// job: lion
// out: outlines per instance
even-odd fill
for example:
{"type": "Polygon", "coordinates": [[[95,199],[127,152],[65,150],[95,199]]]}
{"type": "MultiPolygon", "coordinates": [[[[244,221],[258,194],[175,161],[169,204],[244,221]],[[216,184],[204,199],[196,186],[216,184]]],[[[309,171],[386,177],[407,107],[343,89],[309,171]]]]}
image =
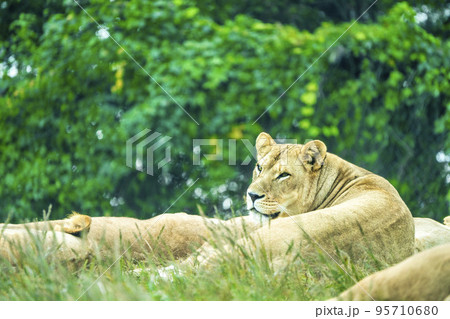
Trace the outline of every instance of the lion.
{"type": "MultiPolygon", "coordinates": [[[[251,216],[265,224],[250,234],[250,239],[244,238],[237,240],[237,244],[250,250],[255,248],[255,244],[266,249],[272,258],[274,267],[281,267],[292,261],[286,256],[286,251],[296,251],[302,256],[311,255],[321,250],[334,259],[337,249],[347,254],[353,261],[366,260],[373,256],[379,260],[391,264],[401,261],[414,254],[414,220],[408,208],[392,185],[384,178],[352,164],[333,154],[327,152],[327,147],[322,141],[316,140],[303,144],[277,144],[269,134],[263,132],[256,139],[257,161],[253,174],[253,179],[247,191],[247,208],[251,216]]],[[[188,263],[208,264],[219,255],[214,248],[206,245],[197,257],[188,259],[188,263]]]]}
{"type": "Polygon", "coordinates": [[[444,225],[432,219],[428,218],[414,218],[415,226],[415,252],[417,253],[443,244],[450,243],[450,228],[448,223],[450,216],[449,216],[444,219],[444,225]]]}
{"type": "Polygon", "coordinates": [[[14,264],[20,256],[20,250],[24,247],[40,247],[44,249],[43,253],[49,256],[48,252],[53,251],[56,259],[66,261],[77,261],[87,259],[94,255],[101,259],[122,255],[136,261],[146,260],[150,255],[155,261],[174,260],[186,258],[209,238],[218,233],[226,231],[237,237],[243,236],[244,232],[251,231],[259,226],[248,217],[237,217],[227,221],[183,213],[163,214],[146,220],[124,217],[94,217],[75,213],[63,220],[35,222],[23,224],[0,224],[0,257],[4,257],[14,264]]]}
{"type": "Polygon", "coordinates": [[[13,264],[19,263],[22,257],[28,253],[39,253],[63,261],[79,261],[89,258],[89,251],[82,239],[77,236],[82,232],[88,230],[91,222],[91,217],[74,213],[67,220],[47,221],[16,225],[12,224],[0,224],[0,256],[6,259],[13,264]]]}
{"type": "Polygon", "coordinates": [[[427,250],[413,256],[396,265],[373,274],[365,278],[332,300],[363,300],[368,301],[372,300],[397,301],[401,300],[416,301],[431,301],[450,300],[450,244],[445,244],[427,250]]]}
{"type": "MultiPolygon", "coordinates": [[[[105,257],[125,247],[127,254],[136,259],[143,259],[152,254],[160,258],[188,259],[184,263],[199,262],[208,266],[222,251],[207,243],[217,225],[228,227],[234,232],[237,245],[253,249],[263,247],[269,252],[274,266],[279,267],[292,261],[286,256],[286,251],[294,251],[303,256],[316,253],[318,248],[334,258],[336,250],[344,252],[354,260],[365,260],[374,256],[378,259],[392,264],[403,260],[414,253],[414,220],[408,208],[392,185],[384,178],[352,164],[329,152],[322,141],[316,140],[303,144],[277,144],[269,134],[262,132],[256,140],[257,162],[253,174],[253,179],[247,191],[247,207],[250,216],[237,218],[226,221],[182,213],[165,214],[146,220],[122,217],[93,217],[89,219],[74,216],[67,220],[50,222],[51,229],[56,232],[64,232],[69,236],[86,231],[80,238],[88,247],[90,252],[105,257]],[[77,223],[72,218],[83,221],[77,228],[72,225],[77,223]],[[190,255],[196,247],[200,247],[196,254],[190,255]],[[243,225],[248,225],[241,231],[243,225]]],[[[23,225],[7,225],[6,229],[20,229],[23,225]]],[[[27,227],[43,228],[48,228],[45,223],[27,227]]],[[[226,250],[233,250],[233,244],[225,244],[226,250]]]]}

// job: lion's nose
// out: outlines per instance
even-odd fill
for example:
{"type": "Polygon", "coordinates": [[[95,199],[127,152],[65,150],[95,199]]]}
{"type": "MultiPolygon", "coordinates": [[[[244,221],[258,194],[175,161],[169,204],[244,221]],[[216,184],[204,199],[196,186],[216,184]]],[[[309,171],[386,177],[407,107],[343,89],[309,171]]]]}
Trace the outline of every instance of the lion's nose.
{"type": "Polygon", "coordinates": [[[252,192],[248,192],[248,194],[250,197],[253,203],[258,199],[262,198],[266,195],[260,195],[252,192]]]}

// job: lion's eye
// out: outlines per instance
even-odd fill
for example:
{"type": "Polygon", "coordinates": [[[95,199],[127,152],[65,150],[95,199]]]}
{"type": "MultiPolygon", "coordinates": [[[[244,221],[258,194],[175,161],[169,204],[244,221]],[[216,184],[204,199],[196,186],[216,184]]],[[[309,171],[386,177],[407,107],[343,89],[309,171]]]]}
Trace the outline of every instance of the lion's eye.
{"type": "Polygon", "coordinates": [[[288,173],[284,172],[285,173],[281,173],[277,178],[278,179],[287,178],[285,177],[292,176],[288,173]]]}
{"type": "Polygon", "coordinates": [[[256,164],[256,168],[258,172],[261,172],[262,170],[261,166],[258,164],[256,164]]]}

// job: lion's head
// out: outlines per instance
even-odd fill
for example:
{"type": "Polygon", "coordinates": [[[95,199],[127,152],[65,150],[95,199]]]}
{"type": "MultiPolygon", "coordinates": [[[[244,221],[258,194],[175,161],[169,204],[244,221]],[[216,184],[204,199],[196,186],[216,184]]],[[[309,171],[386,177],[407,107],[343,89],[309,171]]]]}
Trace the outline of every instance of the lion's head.
{"type": "Polygon", "coordinates": [[[310,211],[315,194],[316,187],[311,187],[317,183],[319,172],[324,164],[327,150],[325,144],[317,140],[303,144],[277,144],[269,134],[263,132],[256,139],[257,163],[253,172],[253,179],[247,191],[247,208],[250,214],[259,220],[266,221],[273,218],[290,216],[310,211]]]}

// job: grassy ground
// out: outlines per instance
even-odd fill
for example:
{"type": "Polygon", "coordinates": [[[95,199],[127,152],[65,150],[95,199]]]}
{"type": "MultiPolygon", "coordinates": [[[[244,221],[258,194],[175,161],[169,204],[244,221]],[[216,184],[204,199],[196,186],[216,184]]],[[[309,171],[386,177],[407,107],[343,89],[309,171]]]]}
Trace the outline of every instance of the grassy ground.
{"type": "Polygon", "coordinates": [[[109,260],[99,260],[94,258],[90,261],[75,266],[52,260],[51,256],[45,255],[39,251],[25,251],[21,257],[22,261],[21,266],[13,266],[5,260],[0,260],[0,300],[323,300],[333,297],[354,284],[354,280],[359,280],[383,266],[372,263],[356,266],[346,261],[344,257],[340,261],[345,271],[328,257],[318,254],[316,259],[307,262],[299,259],[294,263],[281,271],[274,272],[267,260],[271,258],[263,254],[247,254],[244,258],[238,259],[233,255],[226,255],[213,267],[206,269],[187,267],[176,268],[170,280],[161,277],[157,270],[162,268],[154,263],[135,263],[122,259],[111,266],[116,257],[109,260]],[[133,269],[144,269],[138,277],[133,273],[133,269]]]}

